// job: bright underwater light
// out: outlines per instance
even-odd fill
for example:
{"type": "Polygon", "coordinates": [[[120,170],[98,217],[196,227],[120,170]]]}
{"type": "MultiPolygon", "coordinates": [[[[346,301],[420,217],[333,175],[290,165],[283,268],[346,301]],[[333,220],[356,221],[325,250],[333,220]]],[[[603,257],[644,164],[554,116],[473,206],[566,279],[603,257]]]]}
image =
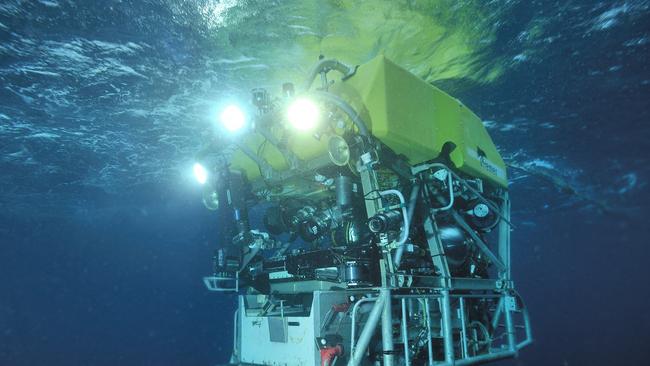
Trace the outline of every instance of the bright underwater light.
{"type": "Polygon", "coordinates": [[[287,108],[287,117],[290,124],[295,128],[302,131],[307,131],[313,129],[318,123],[320,116],[320,111],[316,103],[309,99],[305,98],[298,98],[287,108]]]}
{"type": "Polygon", "coordinates": [[[246,117],[244,113],[241,108],[235,105],[229,105],[222,111],[219,117],[220,122],[225,129],[231,132],[235,132],[243,128],[246,122],[246,117]]]}
{"type": "Polygon", "coordinates": [[[195,163],[193,167],[193,172],[195,177],[198,182],[198,183],[202,185],[206,183],[208,178],[208,173],[204,166],[199,163],[195,163]]]}

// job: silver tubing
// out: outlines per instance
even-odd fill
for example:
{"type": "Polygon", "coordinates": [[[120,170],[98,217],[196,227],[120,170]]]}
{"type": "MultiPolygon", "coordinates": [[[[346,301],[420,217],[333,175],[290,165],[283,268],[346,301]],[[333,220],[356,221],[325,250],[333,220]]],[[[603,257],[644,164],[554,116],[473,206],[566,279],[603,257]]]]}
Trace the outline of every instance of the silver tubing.
{"type": "Polygon", "coordinates": [[[377,297],[377,298],[366,323],[360,335],[360,336],[355,349],[351,349],[351,356],[347,366],[358,366],[363,359],[369,343],[375,331],[381,317],[383,311],[385,298],[381,295],[377,297]]]}
{"type": "Polygon", "coordinates": [[[309,90],[314,80],[318,74],[332,70],[336,70],[343,74],[345,78],[349,77],[354,74],[355,68],[349,66],[344,64],[337,60],[333,59],[323,59],[318,62],[310,72],[303,87],[303,90],[309,90]]]}
{"type": "Polygon", "coordinates": [[[451,212],[454,219],[463,229],[474,240],[474,244],[490,259],[490,261],[498,267],[500,271],[504,271],[506,268],[504,264],[490,249],[485,243],[476,233],[456,211],[452,210],[451,212]]]}
{"type": "Polygon", "coordinates": [[[239,327],[239,310],[238,308],[235,312],[234,319],[234,335],[233,339],[234,343],[233,351],[233,355],[238,361],[240,356],[239,357],[238,336],[238,331],[237,331],[239,327]]]}
{"type": "Polygon", "coordinates": [[[425,316],[426,321],[427,333],[428,360],[428,365],[431,366],[433,365],[433,360],[432,337],[430,311],[429,300],[430,299],[426,298],[424,299],[426,318],[425,316]]]}
{"type": "Polygon", "coordinates": [[[442,321],[445,361],[450,365],[454,365],[454,361],[455,357],[454,353],[453,336],[451,321],[451,314],[449,296],[449,290],[441,290],[442,297],[439,299],[441,310],[442,321]]]}
{"type": "Polygon", "coordinates": [[[504,297],[500,295],[499,300],[495,312],[492,319],[492,329],[496,329],[498,325],[498,323],[500,319],[501,313],[503,309],[504,303],[504,297]]]}
{"type": "Polygon", "coordinates": [[[510,351],[502,351],[502,352],[483,354],[485,355],[476,356],[456,361],[452,364],[446,363],[439,365],[442,366],[463,366],[491,361],[497,360],[505,358],[509,358],[515,356],[516,356],[516,352],[510,351]]]}
{"type": "Polygon", "coordinates": [[[404,366],[410,366],[409,344],[408,343],[408,326],[407,324],[408,320],[407,315],[407,308],[406,303],[407,299],[403,298],[401,300],[402,322],[401,327],[402,325],[402,340],[404,347],[404,366]]]}
{"type": "Polygon", "coordinates": [[[380,291],[380,296],[384,299],[384,303],[382,315],[382,342],[384,366],[393,366],[394,357],[393,353],[394,349],[392,335],[392,310],[391,291],[387,288],[382,288],[380,291]]]}
{"type": "Polygon", "coordinates": [[[351,318],[352,316],[351,323],[351,344],[350,348],[351,352],[353,351],[355,347],[356,329],[356,315],[357,311],[361,304],[365,303],[366,302],[372,302],[377,301],[377,297],[373,298],[363,298],[357,301],[353,306],[352,313],[351,318]]]}
{"type": "Polygon", "coordinates": [[[532,343],[533,338],[531,325],[530,324],[530,317],[527,308],[523,307],[525,308],[522,309],[524,318],[526,333],[526,337],[528,342],[532,343]]]}
{"type": "Polygon", "coordinates": [[[527,339],[517,344],[517,350],[521,349],[533,343],[533,340],[531,339],[527,339]]]}
{"type": "Polygon", "coordinates": [[[212,276],[204,277],[203,280],[204,284],[209,291],[222,292],[238,292],[239,289],[238,284],[238,273],[240,272],[235,272],[235,277],[212,276]],[[231,284],[234,284],[234,287],[223,287],[224,282],[231,284]]]}
{"type": "Polygon", "coordinates": [[[461,344],[462,358],[467,358],[467,332],[466,327],[465,306],[464,304],[465,300],[463,297],[459,297],[459,310],[462,334],[461,335],[461,344]]]}
{"type": "Polygon", "coordinates": [[[517,344],[516,348],[518,350],[525,347],[529,345],[533,342],[533,338],[529,314],[527,309],[524,304],[522,307],[522,311],[523,317],[526,336],[526,339],[518,344],[517,344]]]}
{"type": "Polygon", "coordinates": [[[447,171],[447,180],[448,186],[449,200],[448,204],[443,207],[437,208],[433,208],[434,212],[444,211],[449,209],[453,206],[454,202],[453,182],[453,178],[461,179],[458,176],[454,175],[452,171],[445,165],[441,163],[431,163],[429,164],[424,164],[412,169],[412,174],[416,175],[426,170],[433,168],[439,168],[443,169],[447,171]]]}
{"type": "MultiPolygon", "coordinates": [[[[409,200],[409,204],[407,210],[407,223],[411,224],[415,209],[418,200],[420,187],[417,183],[413,188],[410,195],[409,200]]],[[[396,251],[394,259],[395,270],[397,270],[401,263],[401,259],[405,248],[405,244],[399,246],[396,251]]]]}
{"type": "Polygon", "coordinates": [[[436,212],[444,211],[449,209],[453,207],[454,202],[453,181],[453,176],[451,171],[448,167],[443,164],[438,163],[434,163],[430,165],[432,166],[430,167],[439,167],[446,170],[448,172],[447,176],[448,180],[447,184],[448,184],[449,201],[447,205],[443,207],[437,208],[433,208],[433,211],[436,212]]]}
{"type": "Polygon", "coordinates": [[[408,221],[412,223],[412,217],[413,217],[418,200],[420,188],[420,184],[415,184],[411,192],[411,194],[409,198],[408,215],[408,221]]]}
{"type": "Polygon", "coordinates": [[[503,310],[505,321],[508,343],[509,351],[516,352],[517,348],[516,347],[516,336],[511,311],[506,307],[508,306],[506,300],[503,303],[504,308],[503,310]]]}
{"type": "Polygon", "coordinates": [[[450,287],[450,279],[451,275],[449,269],[446,257],[444,253],[444,248],[440,237],[438,228],[435,220],[435,216],[431,213],[427,214],[423,224],[423,229],[427,234],[426,236],[427,244],[432,263],[440,270],[440,280],[443,287],[450,287]]]}

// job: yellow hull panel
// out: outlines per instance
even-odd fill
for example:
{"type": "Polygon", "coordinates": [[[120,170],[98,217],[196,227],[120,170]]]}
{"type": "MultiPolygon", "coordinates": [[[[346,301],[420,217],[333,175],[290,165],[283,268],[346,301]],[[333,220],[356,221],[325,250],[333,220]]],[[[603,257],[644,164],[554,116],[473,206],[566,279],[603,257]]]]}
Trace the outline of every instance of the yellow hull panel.
{"type": "MultiPolygon", "coordinates": [[[[382,55],[358,67],[356,74],[344,81],[336,82],[329,91],[344,99],[362,116],[373,136],[398,154],[405,156],[412,165],[421,163],[438,158],[446,150],[455,168],[470,175],[486,179],[499,186],[507,187],[506,166],[479,118],[459,101],[390,61],[382,55]]],[[[287,146],[300,159],[308,160],[327,153],[326,139],[317,140],[308,133],[294,133],[288,141],[287,146]]],[[[244,170],[252,181],[260,176],[258,166],[240,150],[232,155],[232,168],[244,170]]],[[[286,170],[288,165],[277,148],[268,142],[261,150],[262,156],[275,170],[286,170]]],[[[259,151],[264,139],[260,134],[253,133],[245,138],[244,143],[253,152],[259,151]]]]}
{"type": "Polygon", "coordinates": [[[347,100],[363,117],[373,135],[398,154],[404,155],[412,165],[418,164],[439,157],[446,144],[450,143],[450,158],[456,168],[471,175],[484,178],[507,188],[506,166],[479,118],[459,101],[390,61],[383,56],[380,56],[360,66],[354,76],[333,86],[331,91],[347,100]]]}

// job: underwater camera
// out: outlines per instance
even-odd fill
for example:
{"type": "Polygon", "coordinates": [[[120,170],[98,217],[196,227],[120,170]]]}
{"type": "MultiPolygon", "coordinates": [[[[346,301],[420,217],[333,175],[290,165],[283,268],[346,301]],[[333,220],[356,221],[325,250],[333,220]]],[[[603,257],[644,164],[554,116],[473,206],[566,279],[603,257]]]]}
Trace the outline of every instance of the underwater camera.
{"type": "Polygon", "coordinates": [[[209,291],[238,293],[238,309],[234,315],[233,348],[230,365],[471,365],[514,356],[532,341],[528,312],[511,279],[510,234],[512,228],[506,166],[479,118],[460,102],[381,56],[354,68],[332,59],[320,59],[300,88],[286,82],[277,97],[262,88],[254,89],[250,111],[235,105],[226,106],[218,117],[219,134],[197,157],[194,173],[204,190],[203,200],[207,208],[232,218],[231,233],[220,242],[214,257],[214,273],[203,280],[209,291]]]}

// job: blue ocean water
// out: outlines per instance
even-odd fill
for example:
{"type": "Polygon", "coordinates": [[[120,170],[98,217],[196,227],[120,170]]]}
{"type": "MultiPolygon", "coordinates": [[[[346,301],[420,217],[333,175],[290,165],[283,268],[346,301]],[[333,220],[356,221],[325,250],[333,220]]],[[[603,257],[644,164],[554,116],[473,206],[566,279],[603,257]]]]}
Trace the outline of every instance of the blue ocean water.
{"type": "MultiPolygon", "coordinates": [[[[233,297],[207,293],[200,278],[211,271],[211,257],[224,220],[202,208],[200,190],[192,183],[189,166],[202,141],[215,101],[247,91],[280,66],[278,58],[296,49],[276,49],[290,28],[298,38],[316,32],[312,14],[298,6],[299,2],[237,0],[165,1],[0,1],[0,365],[211,365],[226,361],[231,350],[233,297]],[[281,16],[289,6],[306,12],[289,20],[281,16]],[[272,45],[260,33],[274,34],[272,45]]],[[[650,355],[648,328],[650,324],[649,208],[650,148],[650,1],[508,1],[455,2],[449,19],[460,22],[464,9],[475,6],[489,15],[475,23],[489,22],[490,38],[475,40],[478,45],[469,71],[432,82],[453,94],[480,115],[510,167],[513,216],[517,229],[513,233],[514,279],[531,312],[536,343],[508,365],[554,365],[642,364],[650,355]],[[484,66],[499,71],[495,78],[478,77],[475,70],[484,66]]],[[[403,1],[405,8],[418,2],[403,1]]],[[[317,6],[335,2],[312,2],[317,6]]]]}

